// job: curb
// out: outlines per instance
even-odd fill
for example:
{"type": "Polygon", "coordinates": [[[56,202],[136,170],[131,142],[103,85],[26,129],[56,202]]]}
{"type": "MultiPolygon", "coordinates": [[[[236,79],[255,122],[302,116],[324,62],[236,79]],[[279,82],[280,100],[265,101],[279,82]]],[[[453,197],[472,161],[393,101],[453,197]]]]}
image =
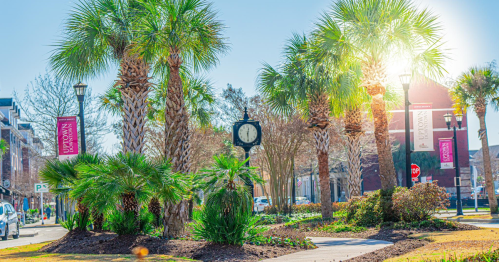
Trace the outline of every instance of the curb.
{"type": "Polygon", "coordinates": [[[33,237],[39,234],[37,233],[39,232],[33,232],[35,233],[27,234],[20,234],[20,237],[33,237]]]}
{"type": "Polygon", "coordinates": [[[26,229],[31,228],[38,228],[53,227],[57,227],[62,225],[58,224],[47,224],[43,225],[29,226],[27,226],[21,227],[26,229]]]}
{"type": "Polygon", "coordinates": [[[495,223],[499,223],[499,219],[486,219],[488,220],[482,219],[466,219],[458,218],[456,219],[448,218],[446,219],[450,221],[461,222],[467,222],[480,223],[491,224],[495,223]]]}

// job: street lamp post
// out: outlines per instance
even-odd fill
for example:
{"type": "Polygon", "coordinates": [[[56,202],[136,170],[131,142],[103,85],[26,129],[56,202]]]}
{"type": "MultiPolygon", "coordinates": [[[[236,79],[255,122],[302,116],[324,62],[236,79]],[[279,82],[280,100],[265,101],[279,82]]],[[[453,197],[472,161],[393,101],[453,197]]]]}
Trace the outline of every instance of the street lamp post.
{"type": "Polygon", "coordinates": [[[406,157],[406,187],[409,188],[412,186],[411,165],[411,156],[410,135],[410,120],[409,107],[411,103],[409,101],[409,95],[408,93],[410,85],[411,79],[411,74],[403,74],[399,76],[403,86],[405,101],[405,135],[406,157]]]}
{"type": "MultiPolygon", "coordinates": [[[[455,180],[456,188],[456,192],[457,198],[456,203],[457,211],[457,215],[463,215],[462,205],[461,198],[461,191],[460,186],[461,188],[460,172],[458,155],[457,138],[456,126],[454,124],[453,129],[453,134],[455,161],[454,159],[455,164],[456,176],[455,180]]],[[[449,131],[451,129],[452,115],[448,113],[444,115],[444,118],[449,131]]],[[[462,122],[463,116],[462,114],[456,114],[455,116],[459,129],[461,129],[462,122]]]]}
{"type": "Polygon", "coordinates": [[[84,113],[83,104],[84,100],[85,92],[87,85],[81,82],[77,83],[79,84],[74,85],[74,89],[79,103],[79,113],[80,123],[81,141],[82,153],[86,153],[86,143],[85,139],[84,120],[84,113]]]}

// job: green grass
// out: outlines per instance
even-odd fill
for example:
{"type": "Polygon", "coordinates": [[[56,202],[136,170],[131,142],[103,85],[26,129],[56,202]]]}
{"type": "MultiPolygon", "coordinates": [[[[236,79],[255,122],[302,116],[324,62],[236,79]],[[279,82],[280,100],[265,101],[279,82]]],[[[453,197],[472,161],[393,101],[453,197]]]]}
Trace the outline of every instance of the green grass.
{"type": "Polygon", "coordinates": [[[313,230],[318,231],[332,233],[348,232],[352,232],[356,233],[365,231],[368,228],[342,223],[344,222],[336,221],[338,222],[333,222],[333,223],[322,226],[315,229],[313,230]]]}

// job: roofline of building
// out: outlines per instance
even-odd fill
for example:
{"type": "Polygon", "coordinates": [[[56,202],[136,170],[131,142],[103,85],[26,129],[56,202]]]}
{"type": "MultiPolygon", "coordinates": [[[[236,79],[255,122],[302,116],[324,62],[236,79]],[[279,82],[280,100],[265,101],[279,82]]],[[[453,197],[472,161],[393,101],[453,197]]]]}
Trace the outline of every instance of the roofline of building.
{"type": "Polygon", "coordinates": [[[20,131],[13,127],[14,126],[8,125],[10,126],[6,126],[1,129],[7,129],[12,131],[20,140],[25,138],[22,135],[20,131]]]}

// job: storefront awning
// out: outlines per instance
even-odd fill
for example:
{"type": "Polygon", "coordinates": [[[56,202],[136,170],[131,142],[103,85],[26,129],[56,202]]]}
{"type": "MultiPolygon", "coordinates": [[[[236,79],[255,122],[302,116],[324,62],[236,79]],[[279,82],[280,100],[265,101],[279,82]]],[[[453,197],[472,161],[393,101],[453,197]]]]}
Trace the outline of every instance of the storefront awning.
{"type": "Polygon", "coordinates": [[[7,195],[11,195],[11,191],[7,189],[0,185],[0,194],[7,195]]]}

